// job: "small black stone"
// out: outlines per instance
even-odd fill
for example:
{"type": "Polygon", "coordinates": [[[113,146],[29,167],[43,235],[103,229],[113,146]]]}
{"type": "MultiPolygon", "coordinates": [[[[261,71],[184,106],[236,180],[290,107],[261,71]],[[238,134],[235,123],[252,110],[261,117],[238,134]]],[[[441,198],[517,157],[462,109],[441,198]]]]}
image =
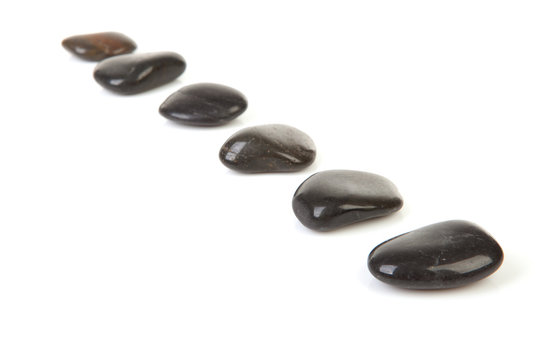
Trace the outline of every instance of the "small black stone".
{"type": "Polygon", "coordinates": [[[274,124],[250,127],[239,131],[230,137],[221,148],[219,157],[223,164],[233,170],[248,173],[275,172],[290,172],[302,170],[312,164],[316,155],[315,145],[309,136],[296,128],[287,125],[274,124]]]}
{"type": "Polygon", "coordinates": [[[237,90],[230,87],[218,84],[206,83],[199,83],[184,87],[169,96],[162,104],[159,109],[160,114],[169,119],[186,125],[203,126],[215,126],[224,124],[234,119],[243,113],[247,108],[247,101],[244,95],[237,90]]]}
{"type": "Polygon", "coordinates": [[[136,45],[134,41],[125,35],[117,32],[103,32],[99,33],[95,33],[71,36],[61,41],[64,48],[80,58],[89,61],[99,61],[109,57],[115,56],[123,54],[128,54],[132,52],[136,49],[136,45]]]}
{"type": "Polygon", "coordinates": [[[303,182],[295,192],[292,203],[294,212],[302,224],[311,229],[321,231],[331,230],[369,219],[384,216],[397,211],[403,206],[403,201],[395,185],[387,179],[379,175],[365,172],[346,170],[331,170],[316,173],[303,182]]]}
{"type": "Polygon", "coordinates": [[[99,63],[95,68],[94,73],[94,77],[97,82],[104,87],[112,91],[123,94],[135,94],[150,90],[165,84],[177,78],[185,71],[186,65],[184,58],[178,54],[173,52],[155,52],[153,53],[121,55],[106,59],[99,63]]]}
{"type": "Polygon", "coordinates": [[[503,260],[503,251],[497,242],[487,233],[475,224],[465,221],[455,220],[433,224],[395,237],[377,246],[370,254],[368,258],[368,267],[370,271],[377,279],[394,286],[411,289],[442,289],[460,287],[474,282],[489,276],[499,268],[503,260]]]}

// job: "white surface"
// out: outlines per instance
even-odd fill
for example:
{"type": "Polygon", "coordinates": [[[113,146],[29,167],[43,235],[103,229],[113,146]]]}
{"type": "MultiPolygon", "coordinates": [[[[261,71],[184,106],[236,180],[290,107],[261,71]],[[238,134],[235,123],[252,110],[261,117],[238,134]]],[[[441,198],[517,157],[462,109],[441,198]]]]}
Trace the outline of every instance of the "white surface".
{"type": "Polygon", "coordinates": [[[1,6],[2,65],[0,127],[0,359],[311,359],[413,359],[533,358],[537,354],[535,326],[539,320],[538,133],[540,82],[539,5],[538,1],[355,1],[307,2],[203,1],[158,2],[19,2],[1,6]],[[467,288],[436,292],[400,291],[379,282],[368,273],[366,259],[372,248],[388,238],[419,227],[448,219],[466,219],[481,225],[497,239],[505,251],[505,263],[493,276],[467,288]],[[298,185],[313,172],[328,169],[356,169],[385,175],[399,187],[407,205],[395,216],[320,235],[301,226],[291,210],[291,198],[298,185]],[[94,64],[77,60],[59,45],[66,36],[108,30],[122,31],[138,43],[138,52],[169,50],[183,54],[189,66],[181,79],[146,94],[124,97],[105,91],[91,78],[94,64]],[[304,173],[242,176],[223,167],[216,156],[221,145],[232,133],[246,126],[284,122],[310,134],[318,147],[318,161],[304,173]],[[228,126],[206,130],[173,125],[156,112],[161,102],[179,87],[196,82],[218,82],[244,91],[250,103],[249,111],[228,126]]]}

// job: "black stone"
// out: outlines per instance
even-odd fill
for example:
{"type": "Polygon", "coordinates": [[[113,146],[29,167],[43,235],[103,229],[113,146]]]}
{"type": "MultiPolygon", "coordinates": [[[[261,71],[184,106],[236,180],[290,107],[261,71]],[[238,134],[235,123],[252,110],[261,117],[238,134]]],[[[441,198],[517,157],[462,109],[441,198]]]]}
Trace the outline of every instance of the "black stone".
{"type": "Polygon", "coordinates": [[[247,101],[244,95],[239,91],[224,85],[208,83],[199,83],[184,87],[169,96],[162,104],[159,109],[160,114],[169,119],[186,125],[203,126],[215,126],[224,124],[234,119],[243,113],[247,108],[247,101]]]}
{"type": "Polygon", "coordinates": [[[487,277],[499,268],[503,260],[503,251],[497,242],[487,233],[475,224],[465,221],[455,220],[433,224],[395,237],[377,246],[370,254],[368,258],[368,267],[371,273],[378,279],[389,284],[408,289],[443,289],[463,286],[487,277]]]}
{"type": "Polygon", "coordinates": [[[316,155],[315,145],[308,135],[293,127],[279,124],[249,127],[239,131],[229,138],[221,148],[219,157],[223,164],[233,170],[248,173],[275,172],[290,172],[302,170],[312,164],[316,155]]]}
{"type": "Polygon", "coordinates": [[[313,230],[326,231],[369,219],[384,216],[397,211],[403,206],[403,201],[395,185],[387,179],[378,175],[364,172],[345,170],[333,170],[316,173],[303,182],[297,189],[292,202],[294,213],[303,225],[313,230]]]}
{"type": "Polygon", "coordinates": [[[103,32],[99,33],[95,33],[71,36],[61,41],[64,48],[80,58],[90,61],[99,61],[109,57],[115,56],[123,54],[128,54],[132,52],[136,49],[136,45],[134,41],[125,35],[117,32],[103,32]]]}
{"type": "Polygon", "coordinates": [[[171,81],[177,78],[185,71],[186,65],[184,58],[178,54],[171,52],[154,52],[156,53],[135,54],[121,55],[106,59],[99,63],[95,68],[94,73],[94,77],[97,82],[105,88],[118,93],[125,94],[134,94],[143,92],[158,87],[171,81]]]}

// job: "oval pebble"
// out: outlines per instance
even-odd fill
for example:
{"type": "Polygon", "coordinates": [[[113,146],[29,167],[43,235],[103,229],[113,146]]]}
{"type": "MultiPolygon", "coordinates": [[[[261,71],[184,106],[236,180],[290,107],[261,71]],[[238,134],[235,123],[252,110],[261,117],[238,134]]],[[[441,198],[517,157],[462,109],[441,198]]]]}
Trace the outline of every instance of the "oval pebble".
{"type": "Polygon", "coordinates": [[[172,94],[163,102],[159,109],[160,114],[165,117],[176,122],[187,125],[200,126],[216,126],[225,124],[236,118],[246,110],[248,104],[245,96],[237,90],[224,85],[209,83],[198,83],[190,85],[184,87],[172,94]]]}
{"type": "Polygon", "coordinates": [[[128,54],[134,51],[137,47],[135,42],[125,35],[117,32],[101,32],[99,33],[85,34],[72,36],[67,38],[62,41],[62,46],[71,53],[82,59],[90,61],[99,61],[109,57],[115,56],[123,54],[128,54]]]}
{"type": "Polygon", "coordinates": [[[277,172],[292,172],[304,169],[314,162],[316,154],[315,144],[307,134],[291,126],[279,124],[271,124],[245,128],[232,135],[220,149],[219,158],[225,166],[233,170],[246,173],[277,172]]]}
{"type": "Polygon", "coordinates": [[[302,183],[295,192],[292,203],[294,213],[302,224],[311,229],[321,231],[327,231],[339,228],[344,226],[374,218],[388,215],[397,211],[403,206],[403,200],[394,184],[382,176],[370,173],[350,170],[330,170],[314,174],[302,183]]]}
{"type": "Polygon", "coordinates": [[[153,52],[153,53],[121,55],[106,59],[101,62],[95,67],[94,74],[95,80],[106,89],[122,94],[135,94],[150,90],[172,81],[178,77],[185,71],[186,65],[184,58],[179,54],[172,52],[153,52]]]}
{"type": "Polygon", "coordinates": [[[379,280],[394,286],[410,289],[444,289],[464,286],[489,276],[499,268],[503,260],[503,252],[497,241],[482,229],[473,223],[461,220],[454,220],[434,224],[397,236],[375,247],[368,257],[368,269],[379,280]]]}

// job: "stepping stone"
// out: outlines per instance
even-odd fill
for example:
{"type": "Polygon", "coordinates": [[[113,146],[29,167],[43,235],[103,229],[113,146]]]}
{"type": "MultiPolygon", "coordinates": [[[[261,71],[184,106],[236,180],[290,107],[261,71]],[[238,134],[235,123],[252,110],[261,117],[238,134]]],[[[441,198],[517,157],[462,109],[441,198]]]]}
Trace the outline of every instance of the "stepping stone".
{"type": "Polygon", "coordinates": [[[136,49],[136,45],[134,41],[125,35],[117,32],[100,32],[102,33],[97,33],[71,36],[63,40],[62,44],[65,49],[82,59],[90,61],[99,61],[109,57],[115,56],[123,54],[128,54],[132,52],[136,49]]]}
{"type": "Polygon", "coordinates": [[[273,124],[245,128],[232,135],[221,148],[219,157],[223,164],[233,170],[246,173],[279,172],[292,172],[304,169],[314,162],[316,154],[315,145],[310,137],[302,131],[287,125],[273,124]]]}
{"type": "Polygon", "coordinates": [[[395,237],[377,246],[370,254],[368,258],[368,269],[378,279],[388,284],[409,289],[444,289],[464,286],[482,279],[490,275],[499,268],[503,260],[503,251],[497,242],[487,233],[475,224],[465,221],[455,220],[433,224],[395,237]]]}
{"type": "Polygon", "coordinates": [[[244,95],[240,92],[230,87],[218,84],[208,83],[197,83],[182,88],[171,95],[163,102],[159,109],[160,114],[165,117],[178,123],[186,125],[201,126],[216,126],[225,124],[236,118],[244,112],[247,108],[247,101],[244,95]]]}
{"type": "Polygon", "coordinates": [[[94,74],[95,80],[106,89],[122,94],[135,94],[150,90],[172,81],[178,77],[185,71],[186,65],[184,58],[178,54],[173,52],[153,52],[155,53],[133,54],[121,55],[106,59],[101,62],[95,67],[94,74]]]}
{"type": "Polygon", "coordinates": [[[403,205],[403,200],[394,184],[382,176],[365,172],[346,170],[332,170],[316,173],[303,182],[297,189],[292,202],[294,213],[302,224],[311,229],[321,231],[328,231],[373,218],[385,216],[398,211],[403,205]]]}

